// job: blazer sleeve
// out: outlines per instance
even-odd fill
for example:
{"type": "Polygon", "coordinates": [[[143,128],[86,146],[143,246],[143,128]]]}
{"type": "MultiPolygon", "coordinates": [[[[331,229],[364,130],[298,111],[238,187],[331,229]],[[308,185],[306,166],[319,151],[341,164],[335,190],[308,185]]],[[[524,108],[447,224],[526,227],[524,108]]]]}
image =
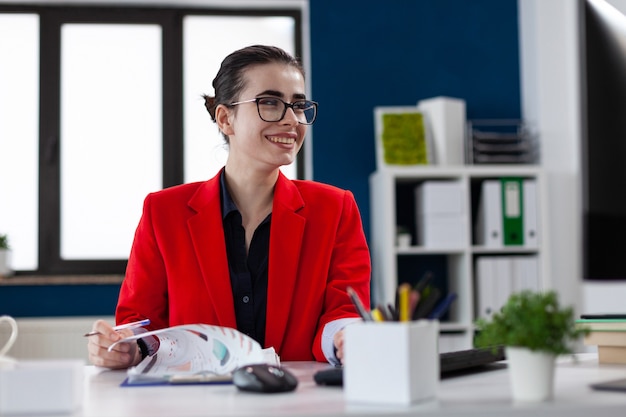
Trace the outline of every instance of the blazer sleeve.
{"type": "Polygon", "coordinates": [[[371,259],[362,224],[361,217],[353,194],[349,191],[345,191],[339,220],[333,247],[324,303],[324,310],[320,319],[314,342],[313,353],[317,361],[327,361],[322,349],[322,335],[325,325],[329,322],[337,319],[359,317],[348,295],[346,290],[349,285],[357,292],[366,307],[370,308],[371,259]]]}
{"type": "Polygon", "coordinates": [[[125,278],[121,286],[116,312],[116,323],[133,321],[148,317],[151,321],[150,329],[166,328],[169,324],[168,316],[167,283],[166,271],[163,258],[157,244],[152,217],[152,195],[148,195],[144,201],[142,216],[137,227],[127,266],[125,278]]]}

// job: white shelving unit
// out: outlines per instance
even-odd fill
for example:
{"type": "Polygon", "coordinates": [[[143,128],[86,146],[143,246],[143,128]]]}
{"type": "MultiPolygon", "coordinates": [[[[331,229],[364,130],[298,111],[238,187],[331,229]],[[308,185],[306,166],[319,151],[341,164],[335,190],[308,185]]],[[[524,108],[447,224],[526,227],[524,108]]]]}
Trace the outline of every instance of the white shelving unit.
{"type": "Polygon", "coordinates": [[[370,175],[371,246],[373,274],[373,300],[375,304],[394,303],[397,286],[401,282],[413,282],[420,278],[418,271],[423,268],[430,270],[439,269],[440,273],[435,275],[433,283],[443,284],[450,291],[454,291],[459,295],[452,305],[446,319],[441,322],[440,351],[467,349],[472,347],[475,317],[475,263],[478,256],[497,255],[537,255],[539,266],[540,284],[542,288],[550,287],[548,280],[547,228],[540,223],[547,217],[544,175],[540,167],[532,166],[509,165],[474,165],[456,167],[428,166],[402,167],[388,166],[370,175]],[[510,246],[501,248],[488,248],[475,244],[474,229],[480,185],[485,179],[498,179],[503,177],[534,178],[537,182],[537,191],[539,243],[537,247],[510,246]],[[441,181],[454,181],[461,185],[467,209],[466,241],[453,246],[433,248],[416,244],[414,189],[424,181],[441,181]],[[399,248],[396,244],[396,227],[407,223],[411,225],[412,243],[409,247],[399,248]]]}

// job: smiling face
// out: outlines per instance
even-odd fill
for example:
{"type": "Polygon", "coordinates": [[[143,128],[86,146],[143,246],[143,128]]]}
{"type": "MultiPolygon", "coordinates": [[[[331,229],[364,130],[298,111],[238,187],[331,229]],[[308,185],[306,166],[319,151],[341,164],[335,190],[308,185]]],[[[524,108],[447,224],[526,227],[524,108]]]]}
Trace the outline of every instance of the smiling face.
{"type": "MultiPolygon", "coordinates": [[[[266,122],[261,119],[255,102],[248,102],[233,107],[219,106],[217,121],[220,128],[230,138],[229,143],[230,150],[227,165],[249,169],[274,170],[281,166],[292,163],[301,147],[308,127],[299,123],[292,109],[288,108],[282,120],[275,122],[266,122]]],[[[290,65],[280,63],[258,64],[244,70],[244,86],[236,101],[244,101],[262,97],[272,97],[279,98],[288,103],[305,98],[305,86],[303,74],[296,68],[290,65]]]]}

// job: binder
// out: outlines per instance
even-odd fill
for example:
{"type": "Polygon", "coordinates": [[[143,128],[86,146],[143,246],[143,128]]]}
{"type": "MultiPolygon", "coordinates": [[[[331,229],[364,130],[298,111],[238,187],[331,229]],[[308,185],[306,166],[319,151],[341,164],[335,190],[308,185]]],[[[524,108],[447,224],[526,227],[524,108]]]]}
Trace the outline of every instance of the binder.
{"type": "Polygon", "coordinates": [[[494,312],[499,311],[505,304],[508,300],[511,294],[516,290],[515,285],[515,280],[513,268],[517,257],[511,256],[482,256],[477,258],[476,263],[476,269],[477,317],[490,319],[494,312]]]}
{"type": "Polygon", "coordinates": [[[495,280],[496,296],[494,302],[494,306],[498,312],[506,303],[513,291],[512,261],[513,257],[493,257],[495,276],[495,280]]]}
{"type": "Polygon", "coordinates": [[[539,265],[537,256],[516,256],[512,257],[512,261],[513,291],[518,292],[523,290],[540,291],[541,289],[539,274],[539,265]]]}
{"type": "Polygon", "coordinates": [[[464,164],[464,152],[466,116],[466,104],[464,100],[455,98],[445,97],[436,97],[418,101],[417,106],[418,110],[424,112],[426,129],[432,132],[434,161],[436,165],[455,165],[459,166],[464,164]]]}
{"type": "Polygon", "coordinates": [[[511,260],[511,272],[512,292],[519,292],[525,289],[527,289],[527,285],[525,273],[525,256],[513,256],[511,260]]]}
{"type": "Polygon", "coordinates": [[[498,248],[503,246],[502,225],[501,184],[499,180],[484,180],[481,185],[481,195],[477,212],[477,216],[475,233],[477,244],[492,248],[498,248]]]}
{"type": "Polygon", "coordinates": [[[523,245],[524,241],[523,212],[523,192],[522,188],[523,180],[520,178],[501,178],[502,205],[503,241],[505,246],[523,245]]]}
{"type": "Polygon", "coordinates": [[[524,247],[537,248],[539,244],[538,215],[537,192],[537,184],[535,179],[525,179],[523,182],[523,188],[522,192],[523,198],[523,216],[524,238],[524,247]]]}
{"type": "Polygon", "coordinates": [[[476,261],[476,281],[477,307],[476,316],[479,318],[490,319],[495,310],[495,283],[494,262],[492,257],[478,257],[476,261]]]}
{"type": "Polygon", "coordinates": [[[540,272],[539,261],[537,256],[529,256],[525,257],[523,265],[523,271],[527,288],[533,291],[539,291],[543,290],[541,283],[541,277],[540,272]]]}

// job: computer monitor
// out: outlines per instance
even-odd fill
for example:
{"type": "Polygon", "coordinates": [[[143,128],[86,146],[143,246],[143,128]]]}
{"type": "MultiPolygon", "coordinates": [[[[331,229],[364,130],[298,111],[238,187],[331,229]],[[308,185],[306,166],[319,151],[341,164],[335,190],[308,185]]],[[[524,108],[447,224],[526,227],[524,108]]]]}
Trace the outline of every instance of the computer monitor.
{"type": "Polygon", "coordinates": [[[610,3],[604,0],[580,0],[581,111],[582,139],[583,209],[583,278],[589,280],[609,280],[626,279],[626,16],[610,3]]]}

